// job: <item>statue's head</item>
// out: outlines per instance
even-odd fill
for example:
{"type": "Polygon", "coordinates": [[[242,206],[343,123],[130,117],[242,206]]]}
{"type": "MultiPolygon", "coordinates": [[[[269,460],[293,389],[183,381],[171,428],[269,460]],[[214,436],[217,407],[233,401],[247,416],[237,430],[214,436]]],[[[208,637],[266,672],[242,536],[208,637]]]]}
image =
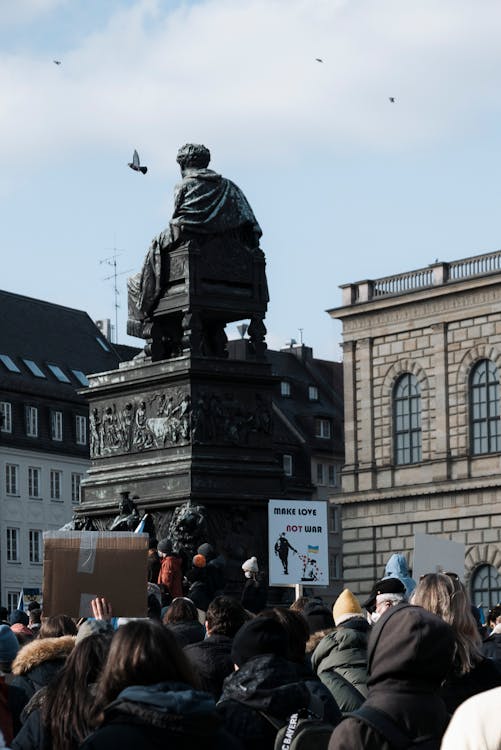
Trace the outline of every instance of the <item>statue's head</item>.
{"type": "Polygon", "coordinates": [[[207,167],[210,161],[210,151],[205,146],[198,144],[186,144],[179,149],[176,159],[182,170],[189,168],[198,168],[202,169],[207,167]]]}

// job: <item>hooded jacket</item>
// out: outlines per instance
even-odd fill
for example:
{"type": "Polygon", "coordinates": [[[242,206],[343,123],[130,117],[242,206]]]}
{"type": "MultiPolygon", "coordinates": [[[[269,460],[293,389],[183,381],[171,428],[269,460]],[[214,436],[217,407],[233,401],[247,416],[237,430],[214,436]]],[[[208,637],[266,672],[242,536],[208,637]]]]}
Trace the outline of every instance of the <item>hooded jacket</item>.
{"type": "Polygon", "coordinates": [[[136,750],[143,748],[154,750],[198,750],[202,747],[208,750],[238,750],[238,744],[222,729],[216,713],[214,699],[206,693],[198,691],[182,683],[165,682],[154,685],[128,687],[119,694],[118,698],[105,709],[103,722],[99,729],[90,735],[81,746],[81,750],[108,750],[113,747],[122,750],[136,750]]]}
{"type": "Polygon", "coordinates": [[[328,690],[303,666],[271,654],[265,654],[251,658],[225,679],[221,698],[217,705],[218,712],[222,718],[229,733],[238,739],[246,750],[272,750],[277,730],[263,714],[267,714],[274,719],[285,723],[291,714],[310,705],[311,695],[315,695],[322,701],[324,708],[324,719],[334,725],[340,720],[341,715],[328,690]]]}
{"type": "Polygon", "coordinates": [[[25,645],[18,653],[12,665],[12,672],[14,676],[10,684],[23,690],[25,699],[23,705],[26,705],[35,692],[48,684],[64,665],[67,657],[75,646],[75,636],[63,636],[59,637],[37,639],[25,645]]]}
{"type": "Polygon", "coordinates": [[[312,655],[312,665],[313,669],[332,694],[341,711],[344,713],[356,710],[365,700],[368,694],[367,683],[367,650],[370,627],[367,621],[362,617],[353,617],[348,620],[324,637],[318,645],[312,655]]]}
{"type": "MultiPolygon", "coordinates": [[[[447,725],[449,717],[444,703],[439,694],[440,685],[452,667],[455,640],[452,629],[440,618],[418,606],[403,604],[389,609],[373,628],[368,644],[368,698],[365,705],[381,710],[388,714],[402,731],[412,738],[428,736],[436,738],[439,743],[447,725]]],[[[358,718],[348,717],[336,728],[329,743],[329,750],[391,750],[390,745],[381,734],[358,718]]]]}
{"type": "Polygon", "coordinates": [[[221,695],[224,679],[234,671],[233,660],[231,656],[232,638],[222,634],[214,633],[202,641],[185,646],[184,651],[197,674],[201,688],[210,693],[218,700],[221,695]]]}
{"type": "Polygon", "coordinates": [[[410,577],[407,561],[404,555],[400,554],[392,554],[387,563],[383,579],[394,578],[398,578],[405,586],[407,599],[408,599],[416,587],[416,583],[412,577],[410,577]]]}

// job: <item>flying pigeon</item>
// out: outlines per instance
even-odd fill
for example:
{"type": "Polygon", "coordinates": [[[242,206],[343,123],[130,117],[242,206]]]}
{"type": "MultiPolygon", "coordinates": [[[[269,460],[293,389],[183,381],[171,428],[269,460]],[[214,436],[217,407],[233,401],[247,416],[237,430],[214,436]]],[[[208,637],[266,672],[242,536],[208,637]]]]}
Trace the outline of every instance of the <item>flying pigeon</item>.
{"type": "Polygon", "coordinates": [[[395,97],[389,97],[390,104],[391,103],[395,103],[395,97]]]}
{"type": "Polygon", "coordinates": [[[147,167],[143,166],[140,165],[140,161],[139,156],[137,150],[134,150],[132,162],[127,164],[129,167],[135,171],[139,171],[146,175],[147,172],[147,167]]]}
{"type": "Polygon", "coordinates": [[[53,60],[53,63],[57,65],[61,65],[61,61],[59,60],[53,60]]]}
{"type": "Polygon", "coordinates": [[[316,61],[320,63],[323,63],[324,62],[323,59],[319,58],[315,58],[316,61]]]}

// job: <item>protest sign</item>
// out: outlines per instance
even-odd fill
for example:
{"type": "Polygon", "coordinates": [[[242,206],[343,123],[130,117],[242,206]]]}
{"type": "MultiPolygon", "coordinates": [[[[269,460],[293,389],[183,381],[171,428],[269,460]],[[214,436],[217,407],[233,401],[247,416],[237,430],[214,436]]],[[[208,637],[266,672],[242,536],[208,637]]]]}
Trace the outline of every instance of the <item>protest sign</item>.
{"type": "Polygon", "coordinates": [[[271,585],[291,585],[324,586],[329,585],[328,552],[327,504],[321,501],[299,500],[274,500],[269,501],[268,511],[269,545],[269,579],[271,585]]]}
{"type": "Polygon", "coordinates": [[[417,582],[422,574],[440,572],[455,572],[463,581],[465,569],[465,545],[440,536],[421,533],[416,533],[414,539],[413,577],[417,582]]]}

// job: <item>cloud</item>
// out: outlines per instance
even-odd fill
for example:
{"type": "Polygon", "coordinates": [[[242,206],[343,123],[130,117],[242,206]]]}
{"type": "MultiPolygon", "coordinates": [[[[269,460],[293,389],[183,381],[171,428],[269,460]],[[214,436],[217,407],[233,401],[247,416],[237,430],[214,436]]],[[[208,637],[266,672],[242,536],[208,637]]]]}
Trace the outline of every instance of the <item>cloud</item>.
{"type": "Polygon", "coordinates": [[[66,4],[67,0],[6,0],[0,4],[0,25],[4,26],[9,25],[15,26],[24,23],[31,22],[43,15],[54,10],[60,6],[66,4]]]}
{"type": "MultiPolygon", "coordinates": [[[[49,59],[12,53],[0,56],[0,99],[3,115],[0,125],[3,152],[11,163],[62,158],[76,150],[138,147],[144,159],[161,166],[172,163],[172,152],[185,140],[205,141],[220,152],[281,163],[309,154],[340,153],[352,149],[404,149],[436,142],[468,129],[486,111],[499,109],[497,71],[501,63],[501,48],[498,43],[501,20],[501,5],[493,0],[484,0],[481,14],[473,0],[423,0],[415,6],[396,0],[316,0],[212,0],[165,10],[164,3],[142,0],[114,14],[103,28],[97,29],[66,54],[62,66],[54,66],[49,59]],[[387,97],[396,96],[395,105],[387,97]]],[[[25,0],[25,13],[53,9],[58,0],[25,0]]]]}

